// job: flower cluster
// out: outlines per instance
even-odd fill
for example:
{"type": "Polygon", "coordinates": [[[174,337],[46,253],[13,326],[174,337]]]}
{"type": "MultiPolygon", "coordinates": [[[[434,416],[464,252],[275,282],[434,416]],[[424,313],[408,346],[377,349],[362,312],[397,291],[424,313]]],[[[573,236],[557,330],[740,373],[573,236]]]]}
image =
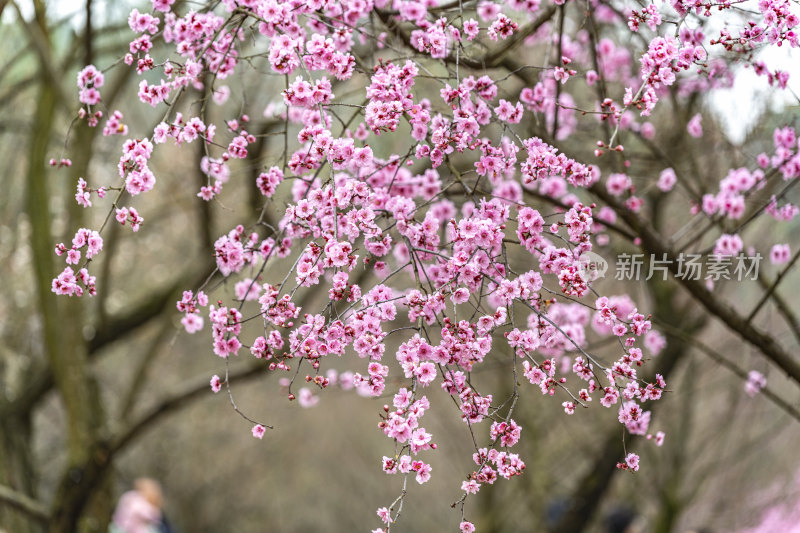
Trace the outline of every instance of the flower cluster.
{"type": "Polygon", "coordinates": [[[745,392],[751,397],[753,397],[766,387],[767,381],[765,376],[760,371],[753,370],[748,373],[748,377],[744,387],[745,392]]]}
{"type": "Polygon", "coordinates": [[[101,101],[101,96],[99,90],[104,84],[105,79],[103,73],[98,70],[94,65],[88,65],[78,73],[77,80],[77,85],[80,90],[79,97],[80,102],[89,106],[97,105],[101,101]]]}
{"type": "Polygon", "coordinates": [[[106,196],[106,190],[103,186],[96,190],[90,189],[84,178],[79,178],[78,181],[77,191],[75,197],[77,203],[83,207],[87,208],[92,206],[91,197],[91,193],[95,192],[101,200],[106,196]]]}
{"type": "MultiPolygon", "coordinates": [[[[196,195],[204,201],[226,198],[240,170],[253,165],[247,186],[265,203],[257,223],[236,220],[212,245],[221,298],[209,305],[210,281],[176,302],[186,332],[197,333],[209,322],[211,350],[223,360],[247,352],[279,377],[279,391],[306,408],[322,403],[330,386],[372,397],[391,395],[393,407],[384,406],[379,427],[395,450],[382,460],[383,471],[426,483],[433,473],[425,454],[438,448],[420,420],[434,405],[421,391],[440,386],[473,436],[475,468],[462,483],[463,501],[486,484],[523,474],[525,463],[512,449],[523,434],[513,416],[517,398],[531,394],[570,415],[591,405],[614,410],[626,432],[651,438],[648,403],[659,399],[667,387],[663,376],[641,370],[667,343],[628,295],[601,296],[586,265],[588,253],[608,244],[618,216],[648,212],[650,198],[636,188],[666,193],[685,186],[693,203],[686,208],[693,215],[741,221],[748,211],[748,199],[773,176],[788,181],[800,177],[800,141],[792,128],[776,128],[771,153],[757,156],[758,168],[732,168],[716,187],[695,194],[680,165],[662,169],[652,189],[639,185],[643,177],[617,139],[637,136],[657,148],[655,125],[643,121],[666,93],[678,100],[727,83],[733,75],[723,57],[707,57],[713,44],[742,54],[742,60],[783,87],[788,75],[770,70],[750,54],[757,43],[797,45],[797,19],[788,0],[759,1],[760,18],[734,36],[727,27],[709,41],[694,18],[709,16],[711,4],[688,0],[622,12],[600,3],[590,7],[596,30],[613,23],[637,33],[647,24],[646,52],[638,59],[614,39],[563,24],[537,20],[543,11],[539,0],[485,1],[454,11],[425,2],[225,0],[206,9],[182,10],[174,0],[152,0],[153,13],[130,12],[128,23],[135,35],[122,62],[140,75],[138,100],[165,113],[148,137],[126,139],[118,165],[119,183],[92,189],[82,177],[77,183],[76,202],[88,208],[114,189],[136,198],[158,186],[150,166],[154,150],[180,150],[197,141],[199,169],[206,178],[196,195]],[[263,116],[284,126],[281,158],[254,158],[260,126],[229,86],[218,83],[259,62],[282,86],[263,116]],[[508,401],[478,385],[472,374],[491,358],[525,378],[508,401]],[[512,67],[520,43],[554,51],[538,69],[512,67]],[[607,136],[580,153],[566,149],[560,141],[586,133],[582,125],[604,127],[607,136]],[[204,90],[216,113],[180,105],[192,90],[204,90]],[[590,340],[606,337],[615,343],[602,357],[592,352],[590,340]],[[581,162],[592,154],[616,158],[608,168],[581,162]],[[355,366],[340,373],[330,367],[333,358],[355,366]],[[318,310],[308,303],[316,293],[329,297],[318,310]],[[605,208],[590,201],[597,196],[609,200],[605,208]]],[[[104,74],[90,64],[78,74],[80,117],[97,126],[104,74]]],[[[60,243],[55,251],[73,266],[96,255],[104,244],[97,230],[80,229],[70,248],[60,243]]],[[[68,266],[53,282],[53,292],[66,295],[94,294],[95,278],[68,266]]],[[[739,233],[717,233],[714,254],[731,257],[746,248],[739,233]]],[[[777,194],[762,210],[777,220],[792,221],[800,209],[777,194]]],[[[136,207],[116,204],[110,208],[118,223],[138,232],[143,220],[136,207]]],[[[698,112],[685,124],[687,134],[698,141],[714,124],[698,112]]],[[[112,111],[102,134],[129,136],[121,111],[112,111]]],[[[397,502],[376,512],[387,530],[398,516],[405,490],[397,502]]],[[[782,265],[791,260],[788,244],[772,243],[771,262],[782,265]]],[[[640,456],[630,452],[618,468],[637,472],[640,456]]],[[[751,372],[747,393],[763,389],[764,376],[751,372]]],[[[215,374],[209,383],[214,393],[231,384],[215,374]]],[[[253,437],[263,438],[268,426],[251,420],[253,437]]],[[[461,532],[475,531],[472,522],[461,520],[461,532]]]]}
{"type": "Polygon", "coordinates": [[[156,180],[154,173],[148,168],[148,162],[151,156],[153,149],[153,144],[146,138],[141,139],[127,139],[123,145],[123,154],[118,163],[119,176],[125,179],[125,187],[128,193],[134,196],[144,192],[150,191],[155,186],[156,180]]]}
{"type": "MultiPolygon", "coordinates": [[[[65,255],[67,265],[77,265],[81,260],[82,251],[85,247],[85,257],[87,263],[103,249],[103,239],[97,231],[81,227],[72,239],[72,246],[68,248],[61,242],[55,248],[56,255],[60,256],[65,255]]],[[[87,268],[81,268],[76,275],[71,267],[66,267],[58,277],[52,281],[52,292],[61,295],[82,296],[84,289],[91,295],[96,294],[95,277],[89,275],[87,268]]]]}
{"type": "Polygon", "coordinates": [[[640,11],[632,10],[628,18],[628,26],[632,32],[638,32],[640,23],[644,22],[652,31],[656,31],[658,27],[662,22],[662,18],[655,4],[650,4],[640,11]]]}
{"type": "Polygon", "coordinates": [[[400,456],[395,458],[384,457],[382,461],[383,469],[387,474],[406,474],[413,473],[417,482],[423,484],[430,480],[432,468],[430,464],[412,458],[422,451],[436,448],[436,444],[432,442],[432,435],[419,425],[419,420],[431,406],[426,396],[421,396],[418,400],[413,400],[413,393],[403,388],[394,397],[393,403],[395,410],[391,412],[389,406],[384,406],[387,413],[379,426],[387,436],[402,445],[400,456]]]}

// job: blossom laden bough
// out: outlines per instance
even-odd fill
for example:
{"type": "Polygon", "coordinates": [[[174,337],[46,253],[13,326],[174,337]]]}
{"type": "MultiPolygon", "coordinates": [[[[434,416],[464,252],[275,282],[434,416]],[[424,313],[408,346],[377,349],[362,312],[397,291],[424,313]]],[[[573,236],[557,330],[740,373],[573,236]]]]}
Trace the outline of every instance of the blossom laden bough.
{"type": "MultiPolygon", "coordinates": [[[[523,438],[523,428],[512,417],[519,398],[554,397],[567,416],[591,405],[614,409],[628,434],[650,438],[651,413],[643,406],[661,398],[667,387],[664,376],[641,369],[667,342],[629,295],[598,295],[584,256],[606,245],[619,217],[644,213],[651,199],[637,191],[638,176],[626,158],[621,138],[655,139],[656,127],[640,117],[651,116],[669,90],[682,97],[729,85],[734,77],[718,48],[740,54],[758,71],[785,88],[787,75],[768,69],[748,53],[761,43],[798,45],[793,7],[785,0],[760,1],[759,18],[735,36],[727,27],[708,40],[695,23],[711,15],[709,4],[678,0],[663,8],[651,3],[622,16],[602,3],[591,2],[596,21],[649,37],[638,57],[606,36],[596,41],[585,29],[563,30],[571,2],[545,6],[539,0],[432,5],[408,1],[229,0],[197,10],[175,8],[173,0],[153,0],[151,14],[132,9],[127,23],[135,35],[122,62],[141,76],[137,100],[165,113],[152,132],[136,132],[123,143],[118,182],[93,188],[81,177],[75,197],[81,207],[95,207],[115,190],[109,216],[139,232],[144,220],[135,206],[118,204],[126,193],[137,204],[157,187],[153,152],[198,142],[205,153],[198,167],[207,180],[192,194],[209,203],[239,185],[231,170],[259,144],[249,114],[241,110],[215,124],[205,111],[185,118],[176,104],[194,89],[207,89],[211,101],[225,109],[234,92],[215,82],[246,73],[255,60],[286,84],[267,113],[284,124],[282,157],[260,169],[253,184],[268,208],[287,202],[276,224],[245,220],[212,243],[217,275],[231,283],[223,299],[209,303],[209,281],[177,302],[185,331],[195,334],[210,323],[212,351],[223,360],[227,375],[211,377],[211,391],[230,390],[228,360],[248,353],[280,377],[280,391],[305,409],[325,402],[323,391],[331,386],[373,397],[390,396],[378,423],[394,452],[380,461],[384,472],[403,478],[402,495],[376,512],[386,532],[399,520],[409,477],[423,485],[434,475],[429,456],[440,448],[421,422],[432,406],[425,389],[438,386],[450,396],[474,444],[474,468],[460,484],[461,532],[475,531],[464,515],[465,501],[488,484],[522,475],[525,459],[509,450],[523,438]],[[508,400],[476,385],[471,375],[497,357],[516,380],[508,400]],[[581,133],[583,116],[606,130],[579,155],[566,152],[561,141],[581,133]],[[553,51],[540,65],[517,65],[510,58],[520,43],[553,51]],[[590,336],[611,338],[614,350],[601,356],[588,350],[590,336]],[[364,85],[362,105],[350,102],[346,89],[354,78],[364,85]],[[329,298],[321,307],[302,296],[318,288],[329,298]],[[354,370],[340,373],[329,367],[331,359],[345,358],[354,370]],[[262,273],[281,268],[281,282],[265,282],[262,273]],[[580,86],[598,93],[584,110],[580,86]],[[254,318],[264,328],[255,335],[243,325],[254,318]],[[354,109],[351,120],[343,120],[337,107],[354,109]],[[292,391],[303,375],[307,385],[292,391]]],[[[800,177],[800,157],[794,129],[776,129],[773,153],[758,156],[758,169],[735,168],[719,182],[719,193],[696,194],[691,213],[736,220],[743,218],[748,197],[774,173],[787,181],[800,177]]],[[[87,264],[103,248],[101,230],[79,229],[70,248],[60,243],[55,250],[69,265],[53,281],[53,292],[74,297],[97,292],[87,264]]],[[[79,117],[94,128],[102,117],[104,73],[90,64],[78,74],[79,117]]],[[[717,257],[735,256],[746,244],[738,232],[721,232],[712,250],[717,257]]],[[[686,185],[674,168],[665,166],[653,184],[663,195],[686,185]]],[[[762,210],[778,220],[792,220],[798,208],[775,195],[762,210]]],[[[114,110],[102,133],[129,136],[122,112],[114,110]]],[[[780,243],[771,250],[774,264],[789,263],[790,246],[780,243]]],[[[616,467],[633,472],[640,470],[639,455],[630,451],[616,467]]],[[[702,113],[686,123],[686,132],[695,139],[703,137],[702,113]]],[[[234,406],[260,440],[271,426],[255,421],[234,406]]],[[[750,374],[746,390],[752,395],[766,385],[758,372],[750,374]]],[[[653,440],[660,447],[665,435],[659,430],[653,440]]],[[[731,4],[716,5],[724,18],[731,4]]]]}

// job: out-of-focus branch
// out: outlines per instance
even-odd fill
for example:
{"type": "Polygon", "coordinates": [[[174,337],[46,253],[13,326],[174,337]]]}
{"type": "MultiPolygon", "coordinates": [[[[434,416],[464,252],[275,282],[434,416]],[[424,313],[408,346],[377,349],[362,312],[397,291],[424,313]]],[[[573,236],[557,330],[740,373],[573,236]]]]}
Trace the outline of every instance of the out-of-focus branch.
{"type": "Polygon", "coordinates": [[[666,479],[656,484],[660,507],[653,533],[670,533],[689,500],[682,493],[682,483],[685,479],[689,460],[688,444],[695,425],[696,405],[695,397],[696,391],[695,382],[698,378],[696,368],[698,363],[693,359],[689,359],[683,384],[685,389],[680,408],[680,424],[670,435],[670,440],[674,442],[669,459],[669,465],[666,479]]]}
{"type": "Polygon", "coordinates": [[[26,385],[19,395],[12,400],[0,402],[0,418],[6,417],[16,413],[22,413],[29,412],[41,397],[54,386],[52,373],[46,363],[35,361],[34,368],[30,369],[27,373],[26,385]]]}
{"type": "Polygon", "coordinates": [[[19,20],[26,32],[29,41],[32,47],[36,50],[42,70],[56,97],[57,104],[67,109],[69,100],[62,85],[62,81],[56,68],[51,54],[51,50],[47,39],[39,25],[26,20],[17,4],[14,0],[9,0],[12,6],[16,9],[19,20]]]}
{"type": "MultiPolygon", "coordinates": [[[[195,379],[179,388],[177,392],[166,398],[124,429],[120,433],[112,442],[110,448],[110,453],[114,454],[128,445],[135,439],[143,435],[146,430],[153,427],[162,418],[177,411],[203,396],[210,394],[210,389],[208,377],[204,377],[195,379]]],[[[262,377],[266,374],[265,365],[261,364],[254,364],[236,371],[232,371],[229,375],[230,380],[242,381],[262,377]]]]}
{"type": "Polygon", "coordinates": [[[761,309],[774,293],[780,283],[788,272],[789,272],[800,257],[800,250],[794,254],[794,255],[790,262],[787,265],[779,274],[775,280],[764,293],[761,299],[747,317],[747,323],[752,322],[753,320],[761,309]]]}
{"type": "MultiPolygon", "coordinates": [[[[563,39],[565,15],[565,4],[561,4],[559,7],[559,30],[558,47],[556,61],[556,65],[561,66],[561,60],[563,53],[563,39]]],[[[557,137],[559,122],[559,109],[561,90],[562,85],[558,80],[556,81],[555,104],[553,111],[554,115],[553,120],[553,124],[551,136],[556,139],[557,137]]]]}
{"type": "MultiPolygon", "coordinates": [[[[486,69],[495,68],[503,64],[511,50],[522,43],[526,38],[534,33],[544,24],[550,20],[555,13],[557,6],[551,5],[543,10],[540,15],[506,40],[500,45],[478,58],[473,59],[460,57],[458,61],[459,65],[474,69],[486,69]]],[[[410,34],[402,29],[398,22],[391,20],[391,13],[379,10],[375,10],[378,16],[385,26],[403,41],[406,46],[416,49],[411,45],[410,34]]],[[[444,60],[448,63],[456,63],[456,55],[450,55],[444,60]]]]}
{"type": "MultiPolygon", "coordinates": [[[[31,52],[31,48],[27,47],[24,47],[19,50],[0,67],[0,82],[11,72],[12,72],[15,65],[19,62],[25,60],[27,55],[31,52]]],[[[27,79],[34,79],[34,77],[30,77],[27,79]]]]}
{"type": "Polygon", "coordinates": [[[685,288],[690,295],[708,311],[719,319],[733,332],[760,351],[787,374],[794,381],[800,385],[800,363],[793,357],[769,335],[757,328],[718,296],[711,293],[700,281],[678,276],[679,264],[676,259],[677,254],[667,245],[662,237],[653,229],[651,225],[636,213],[628,209],[602,187],[595,184],[590,190],[614,210],[620,218],[626,222],[641,239],[642,250],[657,257],[666,257],[668,268],[677,282],[685,288]]]}
{"type": "MultiPolygon", "coordinates": [[[[35,85],[39,78],[39,74],[35,73],[24,77],[6,87],[4,92],[0,96],[0,107],[5,107],[25,90],[35,85]]],[[[121,70],[119,76],[107,84],[109,88],[103,91],[104,100],[107,106],[111,106],[117,95],[135,70],[126,68],[121,70]]],[[[60,72],[64,72],[80,63],[79,47],[72,47],[60,64],[60,72]]],[[[121,48],[124,48],[124,43],[116,43],[106,47],[95,49],[96,55],[117,54],[121,48]]],[[[94,31],[94,35],[114,33],[128,25],[122,25],[105,27],[94,31]]],[[[2,80],[9,68],[1,68],[0,73],[0,80],[2,80]]],[[[70,112],[73,111],[69,99],[65,104],[70,112]]],[[[10,66],[13,62],[12,58],[5,66],[10,66]]],[[[29,52],[31,48],[26,48],[25,53],[29,52]]],[[[24,57],[24,54],[19,56],[24,57]]]]}
{"type": "MultiPolygon", "coordinates": [[[[73,474],[81,479],[80,485],[76,487],[61,487],[62,492],[66,490],[66,496],[62,498],[62,507],[70,508],[74,501],[84,501],[95,487],[101,482],[107,470],[113,463],[114,456],[126,446],[145,433],[147,429],[153,428],[160,419],[189,405],[204,394],[209,394],[210,389],[207,377],[203,377],[191,382],[150,410],[122,431],[111,442],[99,442],[89,453],[89,460],[84,464],[72,469],[73,474]]],[[[265,370],[264,364],[256,364],[229,374],[229,379],[234,378],[240,381],[263,376],[265,370]]],[[[62,481],[63,486],[67,481],[62,481]]]]}
{"type": "Polygon", "coordinates": [[[86,0],[85,5],[85,16],[86,18],[84,34],[84,64],[94,64],[94,46],[93,23],[92,8],[93,0],[86,0]]]}
{"type": "Polygon", "coordinates": [[[9,103],[15,98],[19,96],[27,89],[34,86],[39,78],[39,73],[34,73],[21,79],[7,87],[6,91],[0,95],[0,107],[7,108],[9,103]]]}
{"type": "Polygon", "coordinates": [[[95,336],[89,343],[89,353],[95,352],[112,342],[120,339],[161,314],[170,304],[175,302],[182,289],[193,285],[193,280],[206,279],[208,272],[204,271],[202,276],[198,275],[193,275],[189,272],[178,276],[174,282],[157,292],[150,295],[139,305],[122,314],[110,317],[105,323],[98,326],[95,336]]]}
{"type": "Polygon", "coordinates": [[[98,277],[98,283],[99,289],[95,298],[95,308],[97,311],[97,323],[104,324],[108,322],[107,303],[108,299],[114,279],[111,268],[119,242],[120,242],[121,226],[117,224],[111,224],[104,238],[104,250],[100,273],[98,277]]]}
{"type": "MultiPolygon", "coordinates": [[[[556,12],[558,6],[553,4],[548,6],[541,12],[537,18],[530,22],[510,37],[505,40],[503,44],[497,47],[486,54],[483,59],[479,60],[481,65],[489,68],[496,67],[505,56],[516,47],[523,43],[526,38],[538,31],[540,27],[550,20],[556,12]]],[[[481,68],[469,64],[468,59],[466,64],[462,58],[461,64],[475,68],[481,68]]]]}
{"type": "Polygon", "coordinates": [[[119,419],[126,420],[132,411],[139,394],[146,383],[149,369],[151,364],[159,355],[159,348],[166,338],[172,333],[174,338],[178,333],[171,320],[163,320],[160,329],[153,340],[145,347],[144,351],[141,355],[135,371],[131,380],[130,385],[121,405],[119,419]]]}
{"type": "MultiPolygon", "coordinates": [[[[737,376],[744,381],[748,381],[748,372],[743,369],[701,341],[691,336],[687,335],[679,329],[663,323],[658,323],[659,327],[669,336],[679,339],[696,348],[711,359],[737,376]]],[[[762,394],[776,405],[798,421],[800,422],[800,409],[786,401],[769,387],[763,387],[760,392],[762,394]]]]}
{"type": "MultiPolygon", "coordinates": [[[[774,291],[770,296],[778,311],[790,327],[793,334],[798,343],[800,343],[800,321],[795,313],[791,309],[783,297],[774,291]]],[[[758,281],[762,288],[767,289],[775,284],[765,277],[758,275],[758,281]]]]}
{"type": "MultiPolygon", "coordinates": [[[[98,328],[94,338],[89,343],[89,357],[96,357],[102,349],[112,342],[119,340],[145,325],[168,309],[172,303],[178,299],[182,288],[197,285],[208,277],[208,270],[199,275],[193,276],[188,274],[178,277],[173,284],[146,299],[143,303],[124,314],[112,317],[98,328]]],[[[32,372],[31,377],[22,393],[11,402],[0,404],[0,416],[13,412],[26,412],[32,409],[54,385],[52,370],[48,366],[44,366],[36,372],[32,372]]]]}
{"type": "Polygon", "coordinates": [[[37,520],[46,523],[49,518],[49,514],[46,506],[38,501],[7,486],[0,484],[0,502],[4,503],[25,513],[37,520]]]}
{"type": "Polygon", "coordinates": [[[665,165],[673,170],[679,183],[687,192],[691,196],[692,200],[699,203],[702,195],[695,187],[695,185],[678,166],[672,158],[668,154],[663,151],[659,145],[646,138],[639,132],[634,132],[638,139],[650,152],[653,156],[661,161],[665,165]]]}

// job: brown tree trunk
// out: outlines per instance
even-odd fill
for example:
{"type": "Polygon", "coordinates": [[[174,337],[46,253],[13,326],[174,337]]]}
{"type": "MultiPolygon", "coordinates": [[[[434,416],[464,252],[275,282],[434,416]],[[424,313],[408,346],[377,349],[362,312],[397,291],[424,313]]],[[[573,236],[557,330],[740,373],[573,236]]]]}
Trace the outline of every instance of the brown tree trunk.
{"type": "MultiPolygon", "coordinates": [[[[30,139],[28,159],[26,209],[32,228],[31,242],[39,312],[42,320],[44,346],[50,368],[67,415],[67,467],[54,502],[50,531],[76,532],[78,519],[89,496],[79,489],[85,483],[87,466],[97,461],[98,442],[103,420],[96,382],[88,366],[86,341],[83,337],[83,308],[81,299],[56,297],[50,289],[51,281],[56,271],[53,258],[54,243],[50,232],[51,220],[49,205],[51,195],[48,181],[51,177],[46,162],[48,158],[49,138],[54,121],[57,95],[55,90],[43,75],[38,106],[30,139]]],[[[77,169],[86,169],[91,156],[91,132],[86,132],[86,127],[78,127],[74,141],[81,149],[77,151],[77,169]]],[[[72,212],[72,222],[80,218],[79,214],[72,212]]]]}

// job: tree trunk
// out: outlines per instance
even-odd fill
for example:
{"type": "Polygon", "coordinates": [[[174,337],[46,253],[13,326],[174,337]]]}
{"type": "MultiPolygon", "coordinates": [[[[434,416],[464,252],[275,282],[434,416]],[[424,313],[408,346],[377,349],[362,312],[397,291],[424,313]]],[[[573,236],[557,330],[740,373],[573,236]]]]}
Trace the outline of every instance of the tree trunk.
{"type": "MultiPolygon", "coordinates": [[[[49,174],[46,162],[48,158],[49,138],[54,121],[57,95],[55,89],[45,80],[43,75],[38,106],[30,139],[28,159],[26,208],[32,229],[31,242],[39,312],[42,318],[44,347],[57,389],[63,401],[67,417],[67,467],[54,502],[50,531],[76,532],[77,522],[89,496],[79,489],[85,481],[87,466],[102,459],[102,452],[98,458],[98,442],[103,419],[95,380],[88,367],[86,342],[82,330],[83,306],[79,298],[56,297],[49,288],[55,272],[54,257],[54,243],[51,235],[50,194],[48,183],[49,174]]],[[[85,127],[77,127],[75,144],[79,146],[89,138],[89,145],[83,145],[79,167],[87,168],[90,157],[91,134],[84,131],[85,127]]]]}
{"type": "MultiPolygon", "coordinates": [[[[35,498],[35,482],[36,478],[30,449],[31,435],[31,421],[27,413],[19,416],[11,415],[0,419],[0,483],[19,493],[35,498]]],[[[30,514],[14,508],[9,504],[0,502],[0,531],[4,531],[24,533],[40,533],[44,531],[44,523],[30,514]]]]}

